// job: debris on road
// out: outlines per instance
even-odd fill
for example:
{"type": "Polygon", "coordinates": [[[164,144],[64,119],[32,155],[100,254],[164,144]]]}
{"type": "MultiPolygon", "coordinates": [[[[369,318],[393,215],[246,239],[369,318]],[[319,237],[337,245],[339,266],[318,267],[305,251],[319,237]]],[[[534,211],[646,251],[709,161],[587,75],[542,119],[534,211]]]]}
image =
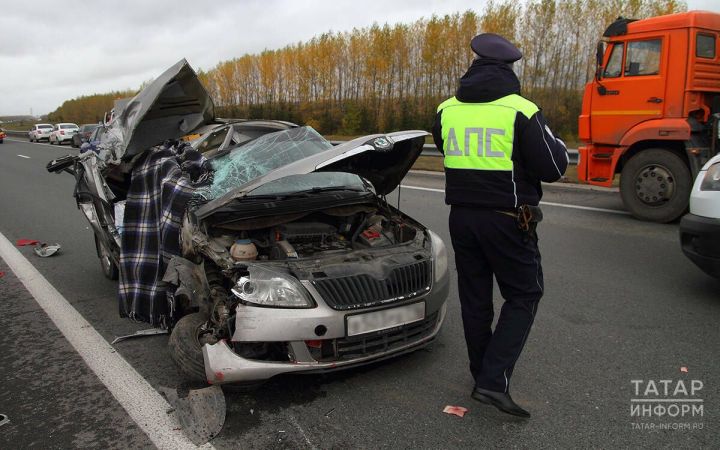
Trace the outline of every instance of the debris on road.
{"type": "Polygon", "coordinates": [[[449,405],[444,408],[443,413],[449,414],[451,415],[455,415],[462,418],[468,411],[468,409],[463,407],[457,406],[451,406],[449,405]]]}
{"type": "Polygon", "coordinates": [[[117,336],[110,344],[113,345],[124,340],[141,337],[160,335],[168,334],[168,330],[159,328],[151,328],[149,329],[139,330],[132,334],[128,335],[121,336],[117,336]]]}
{"type": "Polygon", "coordinates": [[[688,368],[684,366],[682,367],[680,367],[680,371],[684,373],[688,373],[688,368]]]}
{"type": "Polygon", "coordinates": [[[7,415],[3,414],[0,414],[0,426],[4,425],[10,422],[10,421],[7,415]]]}
{"type": "Polygon", "coordinates": [[[159,391],[164,395],[175,411],[183,432],[193,443],[199,446],[204,444],[219,434],[224,424],[226,415],[226,404],[223,391],[217,384],[210,387],[183,392],[175,389],[160,387],[159,391]]]}
{"type": "Polygon", "coordinates": [[[52,244],[42,243],[34,248],[34,252],[41,257],[49,257],[57,253],[61,248],[60,244],[52,244]]]}
{"type": "Polygon", "coordinates": [[[4,277],[5,273],[5,272],[0,271],[0,278],[4,277]]]}
{"type": "Polygon", "coordinates": [[[331,413],[335,411],[335,408],[333,408],[331,409],[324,414],[325,417],[329,417],[331,413]]]}
{"type": "Polygon", "coordinates": [[[27,239],[21,238],[23,239],[18,239],[16,242],[16,246],[20,247],[21,246],[34,246],[39,244],[39,240],[27,239]]]}

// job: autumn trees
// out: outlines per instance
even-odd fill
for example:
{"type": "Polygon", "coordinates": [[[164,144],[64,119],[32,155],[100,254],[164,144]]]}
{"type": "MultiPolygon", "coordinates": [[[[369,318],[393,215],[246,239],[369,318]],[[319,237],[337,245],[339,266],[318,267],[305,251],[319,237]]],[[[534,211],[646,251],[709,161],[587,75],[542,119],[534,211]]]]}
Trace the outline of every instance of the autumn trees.
{"type": "Polygon", "coordinates": [[[306,42],[222,62],[202,77],[216,102],[220,113],[231,117],[261,117],[282,119],[309,124],[326,134],[353,134],[409,128],[429,129],[436,105],[455,91],[457,82],[473,59],[469,46],[470,39],[479,32],[494,32],[505,36],[520,47],[525,57],[514,66],[521,80],[524,94],[541,105],[553,127],[566,136],[575,134],[583,86],[593,74],[595,46],[605,27],[620,15],[639,18],[681,11],[687,8],[683,2],[671,0],[531,0],[527,2],[491,0],[480,14],[471,10],[441,17],[435,16],[408,24],[379,25],[338,33],[325,33],[306,42]]]}
{"type": "MultiPolygon", "coordinates": [[[[474,58],[469,46],[470,39],[479,32],[492,32],[500,34],[515,42],[525,55],[514,66],[523,86],[523,94],[541,105],[548,120],[561,134],[572,138],[576,130],[583,86],[593,73],[595,46],[604,29],[618,16],[641,18],[685,10],[684,2],[673,0],[531,0],[524,2],[505,0],[490,0],[480,13],[470,10],[440,17],[433,16],[410,23],[374,25],[349,31],[323,33],[306,42],[295,43],[280,49],[245,55],[219,63],[209,71],[200,71],[199,76],[216,103],[216,111],[220,117],[281,119],[311,125],[323,133],[351,135],[414,128],[429,129],[438,103],[454,93],[459,79],[474,58]]],[[[73,118],[76,105],[70,100],[54,113],[55,117],[82,122],[91,117],[73,118]]]]}
{"type": "Polygon", "coordinates": [[[48,121],[53,123],[62,122],[71,122],[79,124],[92,123],[96,123],[103,119],[104,113],[111,110],[116,99],[130,97],[136,94],[136,91],[117,91],[105,94],[97,94],[79,97],[75,99],[65,101],[60,107],[48,115],[48,121]]]}

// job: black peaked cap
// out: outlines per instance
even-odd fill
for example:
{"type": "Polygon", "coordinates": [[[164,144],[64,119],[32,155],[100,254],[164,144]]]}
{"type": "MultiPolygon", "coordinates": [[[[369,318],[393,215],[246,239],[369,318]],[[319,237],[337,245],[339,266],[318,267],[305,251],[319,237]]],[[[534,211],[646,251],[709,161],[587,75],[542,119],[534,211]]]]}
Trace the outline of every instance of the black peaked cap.
{"type": "Polygon", "coordinates": [[[518,48],[506,39],[494,33],[484,33],[476,36],[471,40],[471,48],[475,54],[482,58],[486,58],[498,60],[510,64],[522,58],[522,54],[518,48]]]}

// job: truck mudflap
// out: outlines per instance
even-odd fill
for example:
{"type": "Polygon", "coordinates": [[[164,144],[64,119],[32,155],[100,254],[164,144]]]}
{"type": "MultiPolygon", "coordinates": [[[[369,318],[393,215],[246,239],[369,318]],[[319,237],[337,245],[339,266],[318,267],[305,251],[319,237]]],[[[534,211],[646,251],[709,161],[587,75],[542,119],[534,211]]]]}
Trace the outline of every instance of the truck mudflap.
{"type": "Polygon", "coordinates": [[[583,182],[599,186],[610,187],[613,181],[617,164],[625,149],[624,147],[600,147],[589,144],[578,148],[579,155],[578,170],[578,179],[583,182]]]}

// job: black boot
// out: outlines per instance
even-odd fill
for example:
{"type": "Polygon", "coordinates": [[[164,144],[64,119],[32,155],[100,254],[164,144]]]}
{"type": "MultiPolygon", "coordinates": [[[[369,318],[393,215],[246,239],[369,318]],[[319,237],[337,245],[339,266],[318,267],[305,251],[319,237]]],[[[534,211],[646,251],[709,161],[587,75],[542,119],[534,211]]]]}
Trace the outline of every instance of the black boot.
{"type": "Polygon", "coordinates": [[[485,404],[488,404],[494,406],[505,413],[520,417],[526,418],[530,418],[530,413],[515,403],[508,393],[497,392],[475,387],[471,395],[475,399],[485,404]]]}

